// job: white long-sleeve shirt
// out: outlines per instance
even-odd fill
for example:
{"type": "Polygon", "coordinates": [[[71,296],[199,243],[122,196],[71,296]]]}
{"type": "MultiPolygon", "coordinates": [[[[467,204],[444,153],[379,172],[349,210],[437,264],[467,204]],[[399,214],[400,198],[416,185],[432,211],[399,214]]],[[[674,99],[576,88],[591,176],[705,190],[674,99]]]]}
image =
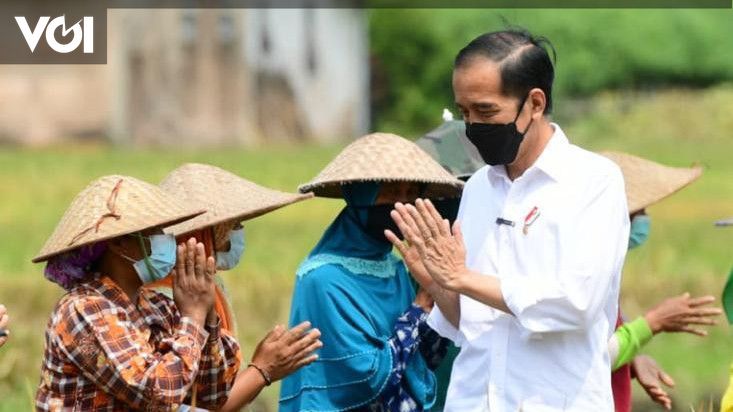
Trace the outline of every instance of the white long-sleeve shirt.
{"type": "Polygon", "coordinates": [[[497,310],[465,296],[460,296],[460,322],[457,330],[436,307],[431,313],[429,323],[438,333],[455,341],[462,348],[453,366],[445,410],[449,412],[586,411],[598,412],[613,411],[608,343],[615,325],[620,277],[628,242],[629,222],[623,178],[619,168],[608,159],[570,144],[560,128],[553,123],[554,134],[535,164],[512,182],[508,177],[504,166],[487,166],[474,173],[465,186],[458,215],[467,251],[467,267],[474,271],[499,278],[504,299],[514,315],[497,310]],[[497,224],[497,217],[506,221],[497,224]]]}

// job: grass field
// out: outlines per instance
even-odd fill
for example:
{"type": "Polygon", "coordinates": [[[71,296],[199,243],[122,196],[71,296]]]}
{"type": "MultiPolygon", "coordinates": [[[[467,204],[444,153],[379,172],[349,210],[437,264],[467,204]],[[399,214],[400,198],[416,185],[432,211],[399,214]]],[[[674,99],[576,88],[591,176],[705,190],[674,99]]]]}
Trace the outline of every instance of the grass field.
{"type": "MultiPolygon", "coordinates": [[[[649,209],[653,222],[649,243],[629,254],[623,280],[623,306],[628,317],[634,317],[661,298],[686,291],[719,295],[733,261],[733,231],[713,228],[713,220],[733,215],[733,140],[729,134],[733,127],[733,87],[721,87],[704,91],[672,91],[642,94],[622,93],[596,96],[592,101],[557,103],[557,117],[570,137],[578,144],[593,149],[612,149],[630,152],[672,165],[684,166],[698,160],[707,167],[701,180],[665,202],[649,209]]],[[[42,278],[42,266],[29,263],[75,194],[96,176],[113,173],[128,174],[158,183],[169,170],[184,162],[194,161],[214,164],[271,187],[288,190],[313,177],[340,148],[307,146],[205,151],[158,150],[129,150],[96,145],[72,145],[42,149],[0,148],[0,300],[11,312],[11,339],[0,352],[0,411],[29,410],[36,386],[43,345],[43,333],[49,313],[63,290],[42,278]]],[[[287,320],[294,270],[342,205],[338,200],[312,199],[246,223],[247,247],[242,265],[224,276],[232,294],[245,356],[250,354],[255,343],[273,324],[287,320]]],[[[678,382],[673,394],[677,410],[686,410],[709,398],[718,399],[727,382],[729,365],[733,358],[727,325],[717,326],[706,340],[690,336],[660,336],[647,349],[678,382]]],[[[277,385],[265,390],[250,410],[276,411],[277,385]]],[[[658,410],[645,404],[642,392],[635,387],[639,410],[658,410]]]]}

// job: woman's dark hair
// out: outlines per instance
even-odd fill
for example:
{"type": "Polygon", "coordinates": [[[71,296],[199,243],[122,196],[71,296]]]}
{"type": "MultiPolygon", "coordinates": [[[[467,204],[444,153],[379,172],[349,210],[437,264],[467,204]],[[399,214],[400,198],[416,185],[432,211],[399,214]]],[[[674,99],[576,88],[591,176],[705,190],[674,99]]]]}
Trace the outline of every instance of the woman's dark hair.
{"type": "Polygon", "coordinates": [[[477,57],[483,57],[499,64],[502,88],[502,93],[508,96],[516,97],[520,100],[527,96],[531,89],[538,88],[542,90],[546,96],[545,114],[551,113],[552,107],[552,88],[554,77],[554,70],[553,63],[556,59],[555,49],[547,38],[533,35],[526,30],[513,28],[508,30],[486,33],[473,40],[458,53],[454,62],[454,68],[459,68],[467,64],[477,57]],[[548,53],[548,50],[552,52],[552,61],[548,53]]]}

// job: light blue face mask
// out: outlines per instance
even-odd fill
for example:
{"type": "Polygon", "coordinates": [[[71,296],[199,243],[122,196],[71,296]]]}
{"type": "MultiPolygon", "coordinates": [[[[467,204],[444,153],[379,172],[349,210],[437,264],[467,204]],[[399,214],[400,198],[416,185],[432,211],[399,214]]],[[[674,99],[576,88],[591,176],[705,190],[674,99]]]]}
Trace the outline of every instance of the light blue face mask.
{"type": "Polygon", "coordinates": [[[637,215],[631,220],[630,233],[628,247],[629,250],[633,249],[643,244],[647,239],[649,235],[650,230],[651,218],[647,215],[637,215]]]}
{"type": "Polygon", "coordinates": [[[237,266],[243,254],[245,247],[244,228],[230,231],[229,236],[229,243],[230,247],[228,251],[224,252],[217,252],[216,257],[217,270],[230,270],[237,266]]]}
{"type": "MultiPolygon", "coordinates": [[[[149,237],[151,248],[151,252],[142,259],[134,262],[133,267],[144,284],[165,278],[172,270],[176,262],[176,242],[174,236],[169,234],[157,234],[149,237]]],[[[142,236],[138,235],[142,252],[147,254],[142,236]]]]}

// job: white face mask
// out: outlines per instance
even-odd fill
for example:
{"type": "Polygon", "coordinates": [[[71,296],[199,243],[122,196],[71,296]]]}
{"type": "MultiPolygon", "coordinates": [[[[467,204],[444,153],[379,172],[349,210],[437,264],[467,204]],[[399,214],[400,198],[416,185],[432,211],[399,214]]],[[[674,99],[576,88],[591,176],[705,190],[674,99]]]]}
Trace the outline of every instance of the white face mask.
{"type": "Polygon", "coordinates": [[[229,270],[237,266],[243,254],[245,247],[244,228],[230,231],[229,236],[229,250],[225,252],[217,252],[216,259],[217,269],[222,270],[229,270]]]}

